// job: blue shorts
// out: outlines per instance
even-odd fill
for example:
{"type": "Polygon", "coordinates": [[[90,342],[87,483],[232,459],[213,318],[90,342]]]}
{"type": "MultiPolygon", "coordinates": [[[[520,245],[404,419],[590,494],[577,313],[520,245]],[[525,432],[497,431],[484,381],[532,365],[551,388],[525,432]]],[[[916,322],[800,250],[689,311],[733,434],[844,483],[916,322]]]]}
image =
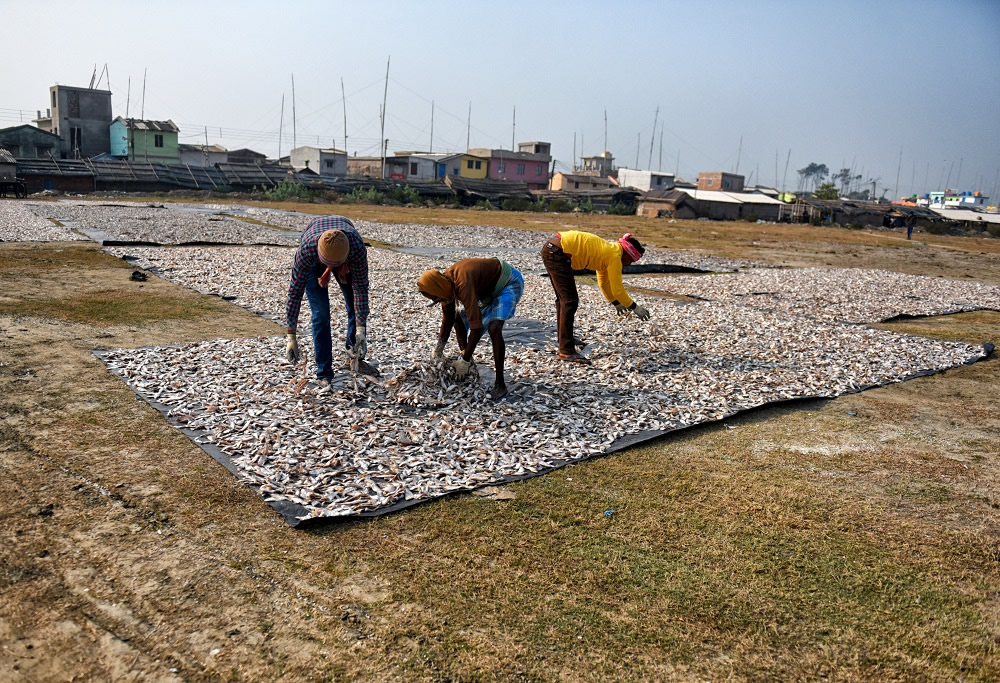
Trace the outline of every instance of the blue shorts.
{"type": "MultiPolygon", "coordinates": [[[[523,276],[516,268],[512,268],[510,279],[507,284],[493,300],[489,305],[480,309],[481,317],[484,328],[493,320],[500,320],[505,321],[510,319],[515,315],[516,306],[523,294],[524,284],[523,276]]],[[[466,312],[462,311],[461,315],[464,323],[468,326],[468,318],[466,312]]]]}

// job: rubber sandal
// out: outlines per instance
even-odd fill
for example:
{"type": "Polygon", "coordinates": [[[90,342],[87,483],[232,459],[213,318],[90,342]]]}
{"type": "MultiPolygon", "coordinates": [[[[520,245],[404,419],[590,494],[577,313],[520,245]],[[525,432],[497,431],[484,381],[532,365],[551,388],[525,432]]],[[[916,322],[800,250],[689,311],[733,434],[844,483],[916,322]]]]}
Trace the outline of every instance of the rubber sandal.
{"type": "Polygon", "coordinates": [[[558,358],[563,361],[577,363],[585,365],[590,365],[592,364],[591,360],[578,353],[568,354],[559,353],[558,358]]]}

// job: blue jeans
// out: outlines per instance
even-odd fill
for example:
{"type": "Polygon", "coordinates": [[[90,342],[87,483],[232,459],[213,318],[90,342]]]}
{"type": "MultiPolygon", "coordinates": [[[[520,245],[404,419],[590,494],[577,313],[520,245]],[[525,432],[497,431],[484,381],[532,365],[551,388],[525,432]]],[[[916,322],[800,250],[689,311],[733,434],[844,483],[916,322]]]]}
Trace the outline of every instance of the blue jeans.
{"type": "MultiPolygon", "coordinates": [[[[318,280],[327,267],[318,261],[307,280],[305,291],[311,311],[314,352],[318,378],[333,378],[332,359],[332,345],[329,290],[319,287],[318,280]]],[[[354,346],[356,330],[356,320],[350,274],[345,282],[338,282],[345,302],[347,317],[347,325],[345,346],[348,350],[354,346]]],[[[334,276],[330,280],[337,280],[334,276]]]]}

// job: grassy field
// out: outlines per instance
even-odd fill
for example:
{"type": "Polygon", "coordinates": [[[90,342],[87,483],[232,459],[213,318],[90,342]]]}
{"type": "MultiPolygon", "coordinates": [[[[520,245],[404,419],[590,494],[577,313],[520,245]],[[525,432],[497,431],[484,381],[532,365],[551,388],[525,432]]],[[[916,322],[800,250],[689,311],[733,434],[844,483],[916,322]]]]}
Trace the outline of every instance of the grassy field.
{"type": "MultiPolygon", "coordinates": [[[[375,520],[297,531],[107,372],[92,349],[281,333],[280,327],[225,303],[159,280],[130,282],[131,268],[88,244],[0,244],[0,615],[0,680],[58,679],[475,680],[737,679],[996,680],[1000,675],[1000,363],[997,359],[842,398],[763,409],[507,487],[513,501],[458,495],[375,520]]],[[[628,229],[649,243],[782,264],[874,267],[1000,283],[1000,241],[919,235],[910,243],[896,234],[798,226],[656,221],[625,217],[523,214],[311,204],[296,208],[374,220],[452,224],[484,223],[545,230],[578,227],[611,235],[628,229]]],[[[897,331],[972,342],[1000,340],[1000,312],[978,312],[881,325],[897,331]]]]}

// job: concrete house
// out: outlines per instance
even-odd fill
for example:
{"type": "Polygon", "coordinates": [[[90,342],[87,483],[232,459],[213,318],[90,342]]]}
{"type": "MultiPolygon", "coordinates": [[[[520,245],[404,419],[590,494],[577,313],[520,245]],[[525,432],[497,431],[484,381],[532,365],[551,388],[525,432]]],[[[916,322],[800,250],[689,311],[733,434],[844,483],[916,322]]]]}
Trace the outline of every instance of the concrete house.
{"type": "Polygon", "coordinates": [[[17,158],[61,158],[61,139],[56,135],[27,124],[17,126],[0,129],[0,147],[8,150],[11,155],[17,158]]]}
{"type": "Polygon", "coordinates": [[[483,179],[487,177],[489,162],[489,158],[466,153],[450,154],[438,160],[438,170],[437,177],[454,176],[476,179],[483,179]]]}
{"type": "Polygon", "coordinates": [[[352,176],[361,176],[375,178],[380,178],[382,170],[382,158],[375,156],[352,156],[347,159],[348,174],[352,176]]]}
{"type": "Polygon", "coordinates": [[[289,155],[290,165],[297,170],[307,169],[321,175],[342,177],[348,175],[348,166],[347,153],[334,148],[321,148],[309,146],[301,146],[292,149],[289,155]]]}
{"type": "Polygon", "coordinates": [[[549,188],[549,167],[552,159],[550,154],[551,144],[542,142],[525,142],[518,145],[519,151],[515,152],[511,150],[479,148],[467,150],[470,155],[489,158],[487,178],[495,180],[525,182],[530,190],[541,190],[549,188]]]}
{"type": "Polygon", "coordinates": [[[669,190],[674,188],[674,175],[669,173],[664,173],[651,171],[630,169],[626,168],[618,168],[618,181],[621,186],[634,188],[644,192],[664,190],[669,190]]]}
{"type": "Polygon", "coordinates": [[[554,191],[570,191],[568,192],[606,190],[619,187],[612,180],[606,177],[592,175],[574,174],[570,174],[562,172],[557,172],[551,178],[550,189],[554,191]]]}
{"type": "Polygon", "coordinates": [[[233,164],[262,164],[266,162],[266,155],[247,148],[228,151],[228,163],[233,164]]]}
{"type": "Polygon", "coordinates": [[[584,175],[595,175],[605,177],[612,175],[614,168],[613,162],[615,157],[608,151],[605,151],[603,155],[597,156],[586,156],[580,158],[581,164],[574,171],[584,175]]]}
{"type": "Polygon", "coordinates": [[[697,185],[697,190],[704,190],[728,192],[743,192],[745,179],[744,176],[736,174],[723,172],[700,172],[698,176],[697,185]]]}
{"type": "Polygon", "coordinates": [[[178,139],[179,128],[170,120],[164,121],[146,120],[118,117],[110,124],[111,155],[120,159],[166,163],[180,163],[178,139]]]}
{"type": "Polygon", "coordinates": [[[179,159],[180,163],[191,166],[204,167],[211,167],[218,163],[228,163],[228,152],[226,148],[220,145],[206,145],[188,144],[178,143],[179,159]]]}
{"type": "Polygon", "coordinates": [[[38,117],[33,122],[41,129],[59,136],[61,141],[60,158],[82,158],[110,152],[109,127],[112,121],[111,91],[58,85],[50,86],[50,104],[44,117],[38,111],[38,117]]]}

